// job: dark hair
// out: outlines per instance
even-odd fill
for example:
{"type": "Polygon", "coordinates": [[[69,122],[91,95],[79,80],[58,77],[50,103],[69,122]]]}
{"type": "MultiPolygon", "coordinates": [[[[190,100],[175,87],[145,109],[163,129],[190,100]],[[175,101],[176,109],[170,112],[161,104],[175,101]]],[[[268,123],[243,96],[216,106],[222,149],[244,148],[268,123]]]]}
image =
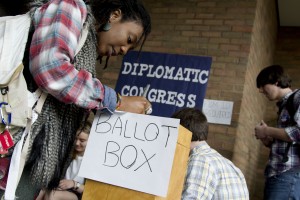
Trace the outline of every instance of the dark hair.
{"type": "Polygon", "coordinates": [[[292,81],[290,77],[286,74],[285,74],[283,69],[282,66],[278,65],[272,65],[263,69],[258,75],[256,79],[256,83],[257,87],[258,88],[262,87],[267,84],[273,84],[277,83],[277,86],[283,88],[287,88],[291,87],[291,83],[292,81]]]}
{"type": "Polygon", "coordinates": [[[176,111],[172,116],[172,118],[175,118],[180,119],[180,124],[187,129],[192,132],[192,140],[190,141],[198,141],[207,140],[208,130],[208,125],[206,116],[203,113],[200,109],[194,108],[183,108],[183,109],[176,111]]]}
{"type": "Polygon", "coordinates": [[[1,0],[0,3],[0,17],[5,16],[13,16],[23,14],[29,11],[29,8],[27,4],[28,4],[29,0],[13,0],[15,1],[7,0],[1,0]]]}
{"type": "Polygon", "coordinates": [[[142,36],[138,42],[138,44],[141,43],[140,51],[148,35],[150,34],[151,30],[151,19],[149,14],[140,0],[90,0],[89,3],[91,6],[92,12],[96,20],[100,25],[100,27],[107,23],[109,19],[111,13],[119,9],[120,9],[122,13],[122,17],[121,21],[124,22],[133,21],[142,26],[144,31],[142,35],[142,36]]]}

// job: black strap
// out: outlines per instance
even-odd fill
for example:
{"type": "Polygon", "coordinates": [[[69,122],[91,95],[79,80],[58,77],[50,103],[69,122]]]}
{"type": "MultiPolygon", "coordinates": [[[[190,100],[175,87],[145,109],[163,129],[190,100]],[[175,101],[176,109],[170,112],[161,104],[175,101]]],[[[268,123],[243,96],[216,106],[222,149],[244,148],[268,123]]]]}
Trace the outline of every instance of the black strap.
{"type": "MultiPolygon", "coordinates": [[[[296,93],[300,91],[300,90],[298,90],[296,91],[288,97],[285,104],[280,105],[278,113],[278,117],[279,117],[281,112],[284,107],[286,108],[289,114],[290,118],[290,123],[291,125],[295,125],[296,123],[294,119],[294,114],[295,116],[296,111],[294,107],[294,97],[296,93]]],[[[286,163],[289,159],[288,154],[289,150],[292,145],[292,142],[289,142],[288,145],[285,150],[282,160],[283,163],[286,163]]]]}
{"type": "Polygon", "coordinates": [[[289,150],[292,144],[292,142],[289,142],[287,148],[286,146],[285,152],[282,159],[282,162],[285,163],[289,160],[288,153],[289,150]]]}
{"type": "Polygon", "coordinates": [[[277,103],[278,107],[279,107],[278,114],[278,119],[284,107],[285,108],[286,108],[290,117],[290,122],[292,125],[296,124],[296,123],[293,118],[296,112],[295,108],[294,107],[294,97],[296,93],[300,91],[299,89],[294,92],[294,93],[289,96],[285,103],[284,103],[281,101],[277,103]]]}

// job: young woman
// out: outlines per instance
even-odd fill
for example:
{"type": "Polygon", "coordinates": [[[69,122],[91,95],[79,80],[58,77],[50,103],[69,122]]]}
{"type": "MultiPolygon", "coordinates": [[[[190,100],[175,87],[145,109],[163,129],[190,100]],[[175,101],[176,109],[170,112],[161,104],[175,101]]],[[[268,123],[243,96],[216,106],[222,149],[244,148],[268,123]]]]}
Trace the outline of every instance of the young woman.
{"type": "Polygon", "coordinates": [[[57,189],[50,192],[46,192],[45,190],[41,190],[40,195],[35,199],[38,200],[76,200],[81,199],[82,194],[84,189],[84,178],[78,176],[79,169],[80,167],[85,150],[91,129],[93,116],[91,113],[91,117],[84,123],[80,126],[76,133],[76,136],[73,153],[73,159],[66,171],[65,178],[60,181],[57,189]]]}
{"type": "MultiPolygon", "coordinates": [[[[28,50],[29,56],[24,56],[25,69],[24,73],[29,89],[32,93],[39,87],[48,94],[41,113],[33,124],[31,130],[32,134],[29,149],[29,154],[23,174],[31,174],[29,185],[33,184],[40,188],[46,188],[51,189],[56,188],[67,164],[70,150],[75,139],[75,133],[87,109],[106,109],[113,112],[117,106],[119,110],[138,113],[145,113],[145,110],[151,106],[149,101],[143,97],[121,97],[111,88],[102,84],[96,77],[95,67],[97,58],[106,57],[106,61],[112,56],[122,55],[137,47],[142,47],[151,29],[150,17],[143,4],[138,0],[31,0],[31,11],[33,30],[28,43],[28,50]],[[87,36],[80,50],[76,55],[80,39],[84,37],[83,30],[87,30],[87,36]],[[26,57],[29,61],[26,68],[26,57]]],[[[21,195],[29,193],[27,188],[16,192],[20,197],[26,199],[21,195]]],[[[13,137],[17,141],[23,131],[13,137]]],[[[22,177],[19,186],[22,185],[24,177],[22,177]]]]}

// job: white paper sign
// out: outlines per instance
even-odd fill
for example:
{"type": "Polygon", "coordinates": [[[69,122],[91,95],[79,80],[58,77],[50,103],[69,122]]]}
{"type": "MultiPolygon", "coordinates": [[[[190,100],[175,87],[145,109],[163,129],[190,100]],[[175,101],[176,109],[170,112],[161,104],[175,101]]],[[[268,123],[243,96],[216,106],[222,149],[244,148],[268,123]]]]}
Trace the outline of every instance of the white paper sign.
{"type": "Polygon", "coordinates": [[[177,141],[178,133],[179,119],[168,118],[121,112],[116,112],[112,115],[98,111],[95,117],[79,173],[79,176],[97,181],[119,186],[159,196],[165,197],[167,194],[169,182],[177,141]]]}
{"type": "Polygon", "coordinates": [[[203,111],[206,116],[209,123],[224,124],[230,125],[231,123],[232,114],[233,106],[233,102],[229,101],[212,100],[204,99],[203,106],[203,111]]]}

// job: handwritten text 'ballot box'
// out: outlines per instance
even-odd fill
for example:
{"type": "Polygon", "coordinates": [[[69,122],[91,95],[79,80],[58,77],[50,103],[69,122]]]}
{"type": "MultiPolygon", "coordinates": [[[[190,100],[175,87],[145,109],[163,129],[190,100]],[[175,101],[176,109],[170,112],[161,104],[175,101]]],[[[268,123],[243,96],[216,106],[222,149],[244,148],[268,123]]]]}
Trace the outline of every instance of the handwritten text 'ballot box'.
{"type": "Polygon", "coordinates": [[[178,135],[179,119],[168,118],[137,114],[122,112],[116,112],[112,115],[98,111],[95,117],[84,156],[79,173],[80,176],[93,180],[126,188],[163,197],[167,195],[171,171],[178,135]]]}

